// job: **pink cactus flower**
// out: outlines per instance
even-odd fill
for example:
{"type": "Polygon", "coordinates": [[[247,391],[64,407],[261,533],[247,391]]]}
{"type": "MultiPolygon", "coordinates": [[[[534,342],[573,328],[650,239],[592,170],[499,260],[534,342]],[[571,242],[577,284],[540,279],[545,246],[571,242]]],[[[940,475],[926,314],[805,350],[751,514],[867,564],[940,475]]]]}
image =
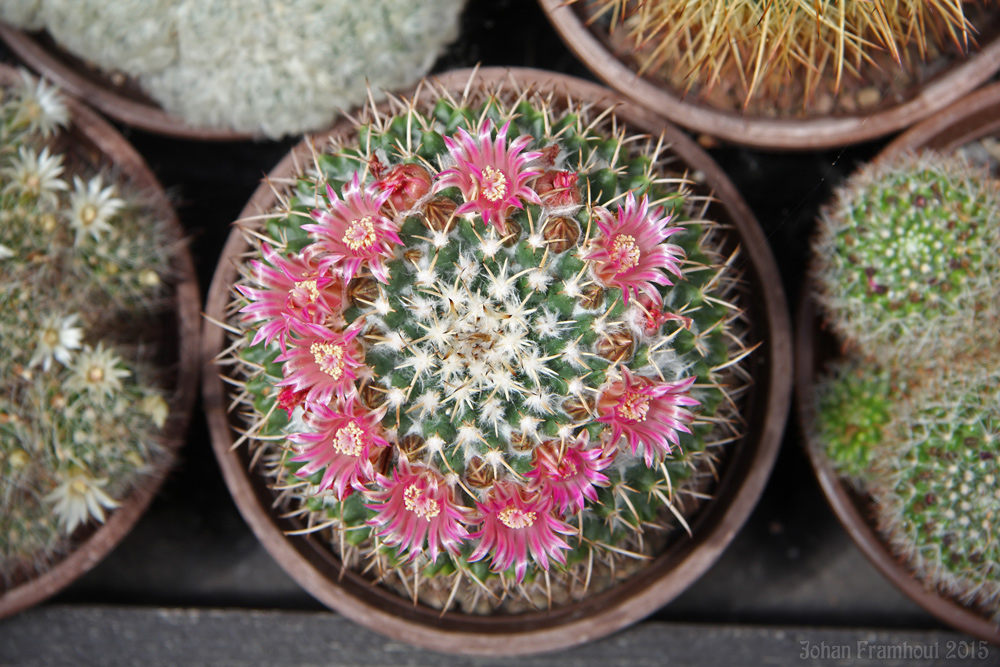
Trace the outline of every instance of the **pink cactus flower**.
{"type": "Polygon", "coordinates": [[[295,474],[300,477],[309,477],[320,470],[324,470],[319,486],[321,491],[333,490],[334,495],[341,500],[374,479],[375,471],[370,459],[373,448],[389,447],[389,443],[381,436],[380,414],[367,412],[355,397],[336,409],[320,404],[310,404],[302,419],[311,431],[291,434],[288,439],[296,445],[297,454],[290,461],[306,463],[295,474]]]}
{"type": "Polygon", "coordinates": [[[529,563],[529,553],[534,562],[544,570],[548,570],[550,558],[561,564],[565,564],[565,555],[562,551],[571,548],[560,535],[576,534],[576,530],[553,515],[553,497],[527,491],[523,486],[514,482],[496,482],[493,486],[490,494],[485,502],[475,504],[483,523],[481,529],[470,535],[470,539],[479,540],[479,544],[469,558],[469,562],[476,562],[492,554],[491,571],[502,572],[514,566],[518,583],[522,582],[529,563]]]}
{"type": "Polygon", "coordinates": [[[542,174],[536,182],[534,187],[542,202],[550,206],[558,208],[581,205],[581,195],[577,184],[578,176],[577,172],[550,170],[542,174]]]}
{"type": "Polygon", "coordinates": [[[690,329],[693,319],[670,312],[664,309],[662,303],[655,302],[644,292],[637,300],[641,311],[638,316],[638,323],[642,325],[643,330],[646,335],[655,335],[667,321],[677,321],[683,329],[690,329]]]}
{"type": "Polygon", "coordinates": [[[457,133],[458,140],[444,136],[444,141],[456,165],[439,173],[434,192],[453,186],[460,188],[465,201],[456,211],[457,216],[478,212],[486,225],[493,225],[501,233],[505,233],[507,212],[512,208],[523,208],[522,200],[541,205],[539,197],[528,185],[528,181],[540,173],[534,169],[525,169],[525,165],[541,156],[540,152],[522,152],[532,138],[523,134],[508,145],[506,137],[510,122],[503,124],[495,139],[491,138],[493,123],[489,119],[482,124],[477,140],[461,127],[457,133]]]}
{"type": "Polygon", "coordinates": [[[336,269],[347,283],[356,275],[362,266],[367,266],[378,281],[388,283],[388,275],[385,260],[393,257],[393,244],[402,245],[396,224],[381,213],[383,205],[391,196],[391,192],[381,190],[374,184],[362,188],[359,175],[355,173],[353,180],[343,189],[343,199],[338,197],[331,186],[327,185],[328,210],[315,209],[311,215],[317,224],[306,224],[301,227],[315,236],[317,240],[311,247],[311,251],[319,255],[319,266],[321,270],[336,269]]]}
{"type": "Polygon", "coordinates": [[[394,166],[382,177],[375,184],[384,191],[390,193],[388,201],[397,212],[409,211],[416,203],[430,192],[432,184],[432,178],[429,172],[419,164],[407,163],[394,166]]]}
{"type": "Polygon", "coordinates": [[[680,227],[667,228],[670,217],[658,218],[660,211],[648,212],[648,198],[644,195],[638,205],[631,191],[626,197],[624,207],[619,206],[617,218],[604,208],[595,209],[596,222],[601,234],[594,240],[595,248],[585,257],[594,262],[594,270],[598,280],[607,286],[620,288],[626,305],[630,292],[637,297],[641,290],[658,304],[663,300],[652,284],[673,285],[664,272],[668,271],[678,277],[682,276],[678,261],[685,254],[679,246],[662,242],[670,236],[681,231],[680,227]]]}
{"type": "Polygon", "coordinates": [[[353,380],[357,377],[354,369],[364,365],[359,359],[360,351],[354,340],[360,329],[354,328],[339,332],[320,325],[292,320],[290,324],[294,335],[288,337],[286,350],[275,360],[284,363],[283,370],[284,377],[276,386],[289,388],[294,392],[306,392],[304,400],[311,403],[329,404],[334,397],[345,399],[356,392],[353,380]]]}
{"type": "Polygon", "coordinates": [[[461,545],[470,535],[463,524],[467,521],[465,509],[454,502],[454,492],[438,472],[419,464],[411,467],[406,458],[401,456],[392,477],[377,476],[376,483],[382,489],[367,494],[373,502],[366,506],[378,513],[367,523],[377,529],[377,533],[388,546],[398,547],[400,555],[412,560],[425,550],[431,562],[436,561],[441,550],[457,556],[461,545]]]}
{"type": "Polygon", "coordinates": [[[583,429],[576,440],[563,443],[557,440],[547,441],[534,450],[532,470],[524,475],[530,482],[530,489],[537,490],[544,496],[551,496],[563,516],[573,515],[582,510],[587,500],[598,501],[595,486],[606,486],[610,480],[601,472],[612,463],[614,458],[611,452],[605,453],[600,447],[589,448],[589,433],[583,429]]]}
{"type": "Polygon", "coordinates": [[[342,284],[330,275],[322,275],[316,264],[303,254],[294,255],[286,258],[263,242],[260,251],[268,263],[251,260],[252,278],[260,288],[237,285],[236,288],[250,303],[239,311],[246,314],[245,321],[250,323],[263,322],[256,332],[252,345],[264,341],[269,345],[276,337],[284,350],[290,320],[322,324],[342,307],[342,284]]]}
{"type": "Polygon", "coordinates": [[[611,443],[617,443],[622,434],[626,436],[632,454],[636,455],[639,445],[643,445],[646,465],[652,468],[655,458],[670,454],[672,445],[679,446],[678,432],[690,433],[688,426],[693,420],[693,415],[686,407],[699,405],[698,401],[689,396],[687,392],[696,380],[695,376],[672,382],[664,382],[642,376],[633,376],[629,369],[622,366],[622,380],[611,383],[602,393],[597,402],[598,421],[612,426],[611,443]]]}

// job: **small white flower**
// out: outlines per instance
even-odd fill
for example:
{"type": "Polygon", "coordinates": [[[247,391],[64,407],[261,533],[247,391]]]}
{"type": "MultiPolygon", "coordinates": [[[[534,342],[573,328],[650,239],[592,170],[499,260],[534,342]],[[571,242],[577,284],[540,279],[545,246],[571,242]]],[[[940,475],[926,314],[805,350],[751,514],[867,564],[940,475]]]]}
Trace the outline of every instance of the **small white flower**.
{"type": "Polygon", "coordinates": [[[71,206],[68,214],[70,226],[75,230],[75,244],[79,246],[88,234],[96,241],[100,241],[102,233],[113,231],[109,221],[125,206],[124,200],[114,197],[115,189],[113,184],[105,188],[101,176],[97,175],[85,184],[78,176],[74,176],[74,190],[71,196],[71,206]]]}
{"type": "Polygon", "coordinates": [[[45,496],[45,500],[54,504],[53,510],[65,534],[70,536],[78,526],[86,524],[92,518],[103,524],[105,517],[104,509],[112,509],[118,507],[119,503],[107,495],[102,489],[109,481],[105,479],[94,479],[88,471],[72,466],[66,470],[57,474],[61,482],[52,492],[45,496]]]}
{"type": "Polygon", "coordinates": [[[158,428],[163,428],[169,414],[169,405],[163,397],[155,393],[151,393],[144,396],[141,402],[140,407],[141,411],[150,417],[158,428]]]}
{"type": "Polygon", "coordinates": [[[64,384],[68,391],[85,392],[93,399],[102,400],[106,397],[110,397],[122,389],[121,379],[130,375],[130,371],[119,367],[121,360],[114,354],[113,350],[103,348],[103,344],[99,343],[97,348],[85,347],[78,357],[73,367],[73,376],[64,384]]]}
{"type": "Polygon", "coordinates": [[[14,121],[14,126],[27,125],[30,133],[38,133],[47,138],[54,134],[58,128],[68,126],[70,121],[69,112],[58,90],[41,79],[36,79],[26,70],[20,68],[19,73],[22,79],[22,85],[19,89],[19,97],[16,115],[14,121]]]}
{"type": "Polygon", "coordinates": [[[37,337],[37,346],[28,366],[33,367],[41,364],[44,371],[48,371],[51,367],[53,358],[66,366],[70,365],[72,358],[70,350],[80,349],[84,330],[74,325],[78,319],[78,315],[74,314],[63,317],[54,314],[48,316],[42,321],[42,325],[37,337]]]}
{"type": "Polygon", "coordinates": [[[10,180],[4,189],[5,193],[12,192],[18,195],[38,200],[42,203],[54,206],[58,203],[57,192],[67,190],[67,184],[58,177],[63,173],[62,154],[51,155],[47,147],[38,153],[32,148],[21,146],[18,150],[18,155],[2,173],[10,180]]]}
{"type": "Polygon", "coordinates": [[[14,256],[14,252],[2,244],[0,244],[0,260],[8,259],[14,256]]]}

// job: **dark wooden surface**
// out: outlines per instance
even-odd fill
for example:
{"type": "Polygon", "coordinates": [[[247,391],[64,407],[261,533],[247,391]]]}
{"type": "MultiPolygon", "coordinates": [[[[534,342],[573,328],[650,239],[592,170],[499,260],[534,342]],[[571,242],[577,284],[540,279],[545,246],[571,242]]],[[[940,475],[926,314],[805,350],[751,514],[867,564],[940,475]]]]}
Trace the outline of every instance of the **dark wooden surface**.
{"type": "MultiPolygon", "coordinates": [[[[197,413],[181,461],[138,526],[107,559],[50,603],[0,623],[0,665],[182,664],[187,665],[488,664],[492,662],[447,658],[397,645],[324,610],[273,563],[238,515],[213,460],[203,417],[197,413]]],[[[718,563],[688,591],[640,625],[597,643],[521,664],[609,665],[882,664],[854,653],[851,661],[838,660],[828,651],[814,660],[802,656],[803,645],[853,646],[859,642],[939,646],[938,661],[903,660],[894,664],[1000,664],[1000,647],[991,647],[988,657],[946,663],[946,643],[968,639],[949,632],[885,581],[854,547],[825,503],[805,458],[794,419],[789,423],[779,460],[760,504],[718,563]]],[[[172,196],[191,241],[204,293],[229,227],[261,178],[295,141],[205,144],[161,137],[123,128],[172,196]]],[[[774,154],[721,145],[709,151],[741,190],[760,222],[779,263],[789,304],[796,304],[807,257],[807,241],[817,209],[835,184],[885,144],[875,142],[850,148],[803,154],[774,154]]],[[[438,63],[437,70],[473,64],[532,66],[592,78],[559,41],[533,0],[472,1],[459,42],[438,63]]]]}

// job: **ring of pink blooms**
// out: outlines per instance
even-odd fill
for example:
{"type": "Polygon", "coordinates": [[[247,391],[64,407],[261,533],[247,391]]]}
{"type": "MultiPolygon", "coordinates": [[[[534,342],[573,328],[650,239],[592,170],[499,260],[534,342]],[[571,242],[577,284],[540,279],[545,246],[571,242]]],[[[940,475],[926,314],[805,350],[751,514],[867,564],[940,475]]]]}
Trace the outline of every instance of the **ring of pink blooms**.
{"type": "Polygon", "coordinates": [[[321,492],[332,490],[337,500],[342,500],[355,490],[363,491],[365,485],[374,479],[375,473],[370,459],[373,448],[389,447],[390,443],[383,437],[379,422],[383,414],[367,412],[353,396],[337,410],[321,404],[311,404],[303,415],[303,421],[311,431],[289,435],[288,440],[298,445],[299,453],[290,460],[305,463],[295,474],[300,477],[308,477],[323,469],[323,474],[318,487],[321,492]]]}
{"type": "Polygon", "coordinates": [[[608,478],[600,472],[610,466],[614,459],[613,453],[605,453],[601,447],[591,448],[589,444],[589,433],[585,428],[576,439],[563,443],[557,440],[548,441],[535,448],[533,459],[533,469],[524,475],[529,481],[528,489],[537,491],[544,496],[551,496],[559,512],[564,516],[570,516],[582,510],[587,500],[597,502],[596,486],[605,486],[610,483],[608,478]]]}
{"type": "Polygon", "coordinates": [[[322,324],[340,310],[342,303],[340,284],[332,275],[322,275],[317,265],[304,252],[286,257],[263,242],[260,248],[266,263],[250,259],[251,277],[260,288],[236,285],[236,289],[250,302],[239,311],[245,314],[244,321],[250,323],[262,322],[250,344],[256,345],[262,341],[269,345],[276,337],[283,350],[291,321],[322,324]]]}
{"type": "Polygon", "coordinates": [[[388,283],[388,270],[384,261],[394,256],[393,244],[402,245],[396,224],[380,212],[384,204],[391,197],[391,192],[381,190],[375,183],[363,188],[360,182],[360,175],[356,172],[352,180],[343,190],[343,200],[338,196],[330,185],[326,187],[328,206],[326,210],[314,209],[310,215],[317,224],[306,224],[301,227],[315,236],[316,241],[310,246],[309,252],[319,255],[319,267],[321,271],[336,270],[341,274],[345,283],[350,281],[362,267],[366,265],[376,279],[384,283],[388,283]]]}
{"type": "Polygon", "coordinates": [[[391,478],[378,475],[375,481],[380,490],[369,492],[367,507],[377,514],[366,523],[374,528],[386,545],[398,548],[400,556],[411,561],[425,550],[431,562],[435,562],[441,550],[457,557],[461,544],[470,536],[464,524],[468,520],[466,508],[454,503],[455,492],[437,471],[420,464],[411,467],[407,459],[401,455],[391,478]]]}
{"type": "Polygon", "coordinates": [[[552,512],[554,502],[551,497],[528,491],[521,485],[514,482],[495,482],[485,502],[475,504],[482,521],[481,529],[470,535],[470,539],[480,541],[469,558],[469,562],[476,562],[492,554],[491,571],[502,572],[514,567],[518,584],[523,581],[529,562],[529,557],[544,570],[548,570],[550,558],[560,564],[565,564],[565,555],[563,551],[571,548],[560,535],[576,534],[577,530],[555,517],[552,512]]]}
{"type": "Polygon", "coordinates": [[[288,337],[286,349],[275,361],[282,362],[283,379],[276,383],[276,387],[288,387],[295,393],[305,392],[303,400],[310,403],[329,404],[335,397],[344,400],[356,392],[354,381],[356,377],[355,369],[363,366],[363,361],[358,359],[360,351],[354,340],[361,328],[350,328],[342,332],[312,323],[289,320],[290,328],[294,335],[288,337]]]}
{"type": "Polygon", "coordinates": [[[599,414],[597,421],[612,426],[611,442],[616,443],[623,434],[627,439],[632,455],[636,455],[639,445],[643,445],[645,462],[648,468],[654,466],[654,461],[670,454],[673,446],[679,446],[678,432],[690,433],[688,426],[693,420],[693,415],[686,407],[698,405],[698,401],[689,395],[688,391],[696,380],[695,376],[671,382],[665,382],[642,376],[634,376],[627,367],[622,367],[622,380],[611,383],[601,394],[596,407],[599,414]]]}
{"type": "Polygon", "coordinates": [[[668,237],[681,231],[681,227],[667,227],[671,217],[658,217],[660,210],[650,215],[648,199],[644,194],[638,204],[630,191],[626,196],[624,206],[619,205],[616,217],[603,207],[594,209],[599,234],[592,242],[595,246],[584,258],[594,261],[594,271],[598,280],[606,286],[620,288],[626,305],[631,292],[637,298],[640,291],[646,294],[657,304],[662,303],[662,297],[653,285],[672,285],[665,272],[671,273],[678,277],[682,276],[678,260],[684,256],[684,250],[678,245],[663,243],[668,237]]]}
{"type": "Polygon", "coordinates": [[[526,164],[541,157],[541,152],[522,152],[533,137],[521,135],[508,145],[506,136],[511,122],[507,121],[497,133],[496,138],[492,138],[493,121],[487,119],[481,126],[478,138],[474,138],[463,128],[457,129],[457,139],[447,136],[442,138],[455,165],[438,173],[434,189],[435,193],[452,186],[458,187],[466,201],[454,211],[456,215],[481,214],[485,226],[493,225],[502,235],[506,230],[506,215],[510,208],[523,209],[522,200],[541,205],[538,195],[527,183],[541,171],[525,168],[526,164]]]}

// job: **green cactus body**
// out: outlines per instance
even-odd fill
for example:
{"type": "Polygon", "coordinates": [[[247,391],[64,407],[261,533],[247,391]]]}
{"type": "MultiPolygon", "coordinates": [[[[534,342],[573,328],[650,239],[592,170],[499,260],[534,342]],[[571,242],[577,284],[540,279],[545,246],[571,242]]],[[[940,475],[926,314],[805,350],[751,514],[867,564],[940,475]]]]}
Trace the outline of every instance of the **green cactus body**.
{"type": "Polygon", "coordinates": [[[872,464],[873,472],[869,487],[878,507],[878,522],[894,549],[908,561],[920,577],[1000,621],[1000,541],[996,534],[1000,512],[1000,360],[994,354],[986,365],[960,366],[925,379],[909,403],[899,406],[899,416],[894,423],[894,442],[877,450],[872,464]]]}
{"type": "Polygon", "coordinates": [[[816,387],[816,405],[813,440],[825,444],[825,452],[837,472],[852,479],[860,488],[870,476],[873,452],[887,438],[886,429],[897,407],[898,399],[894,397],[899,392],[890,376],[878,367],[852,358],[840,361],[830,368],[827,375],[816,387]]]}
{"type": "Polygon", "coordinates": [[[146,339],[141,327],[165,295],[168,266],[165,225],[144,197],[105,183],[97,171],[71,152],[59,153],[48,140],[70,117],[53,90],[25,75],[21,85],[4,88],[0,110],[0,416],[0,572],[10,582],[46,566],[67,549],[75,529],[103,519],[143,477],[164,463],[159,437],[169,406],[155,386],[158,377],[134,343],[146,339]]]}
{"type": "Polygon", "coordinates": [[[871,496],[878,527],[893,549],[924,582],[1000,621],[1000,544],[995,531],[1000,513],[1000,485],[997,464],[1000,423],[1000,338],[996,292],[1000,222],[996,181],[959,158],[928,153],[904,156],[862,168],[840,191],[836,203],[822,215],[813,266],[828,325],[846,339],[847,356],[835,363],[830,379],[819,384],[814,433],[835,468],[871,496]]]}
{"type": "Polygon", "coordinates": [[[720,226],[697,218],[701,199],[663,169],[663,148],[576,104],[560,109],[536,93],[514,96],[475,89],[461,102],[443,94],[435,104],[397,103],[389,112],[369,110],[355,135],[314,156],[313,166],[250,236],[258,250],[237,287],[234,327],[245,332],[232,350],[241,371],[239,405],[248,418],[248,438],[302,529],[320,531],[346,563],[429,605],[485,612],[502,603],[509,609],[575,599],[629,573],[665,539],[665,526],[682,522],[707,491],[723,445],[739,436],[735,410],[745,388],[739,282],[722,250],[720,226]],[[392,237],[400,239],[354,268],[341,259],[392,237]],[[637,231],[608,238],[599,226],[624,219],[637,223],[637,231]],[[285,330],[275,324],[283,315],[307,317],[313,306],[324,314],[285,330]],[[629,433],[654,426],[659,433],[631,442],[629,433]],[[668,280],[661,267],[677,262],[668,280]]]}
{"type": "Polygon", "coordinates": [[[820,299],[833,330],[866,354],[879,359],[911,354],[946,356],[996,341],[1000,327],[995,289],[1000,247],[1000,212],[996,183],[958,158],[926,154],[904,157],[892,163],[867,166],[853,176],[840,191],[836,203],[821,216],[813,266],[820,299]]]}

